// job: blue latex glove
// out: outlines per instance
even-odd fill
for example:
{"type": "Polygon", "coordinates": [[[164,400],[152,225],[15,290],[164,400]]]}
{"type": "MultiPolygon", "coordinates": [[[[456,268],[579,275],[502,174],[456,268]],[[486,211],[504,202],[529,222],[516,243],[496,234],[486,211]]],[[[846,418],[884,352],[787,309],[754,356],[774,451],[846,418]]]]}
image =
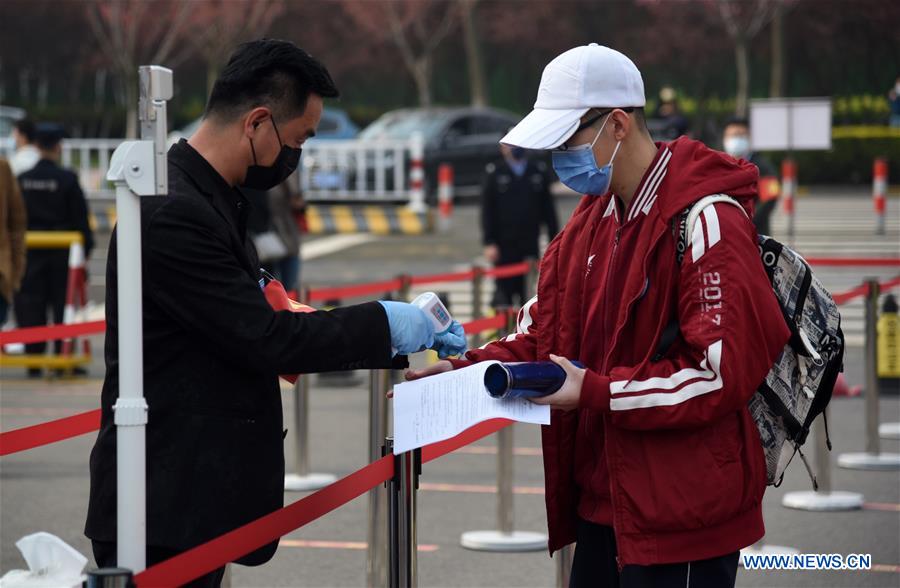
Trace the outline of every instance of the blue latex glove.
{"type": "Polygon", "coordinates": [[[434,343],[434,326],[423,310],[408,303],[392,301],[378,301],[384,308],[388,319],[391,336],[391,342],[394,353],[404,355],[417,352],[431,347],[434,343]]]}
{"type": "Polygon", "coordinates": [[[453,320],[449,328],[444,332],[435,335],[435,342],[436,344],[434,348],[441,359],[452,355],[462,355],[467,349],[466,335],[463,327],[458,321],[453,320]]]}

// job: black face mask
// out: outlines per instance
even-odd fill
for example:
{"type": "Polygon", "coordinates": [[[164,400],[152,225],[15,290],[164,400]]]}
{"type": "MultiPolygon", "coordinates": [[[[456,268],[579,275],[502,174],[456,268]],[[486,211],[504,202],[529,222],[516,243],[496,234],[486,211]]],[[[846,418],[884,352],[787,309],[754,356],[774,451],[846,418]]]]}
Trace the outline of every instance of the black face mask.
{"type": "Polygon", "coordinates": [[[280,184],[290,176],[297,168],[301,154],[301,149],[288,147],[281,142],[280,135],[274,122],[274,118],[270,118],[281,148],[275,162],[270,166],[258,166],[252,139],[249,139],[254,160],[254,165],[248,167],[245,179],[241,185],[246,188],[260,190],[268,190],[280,184]]]}

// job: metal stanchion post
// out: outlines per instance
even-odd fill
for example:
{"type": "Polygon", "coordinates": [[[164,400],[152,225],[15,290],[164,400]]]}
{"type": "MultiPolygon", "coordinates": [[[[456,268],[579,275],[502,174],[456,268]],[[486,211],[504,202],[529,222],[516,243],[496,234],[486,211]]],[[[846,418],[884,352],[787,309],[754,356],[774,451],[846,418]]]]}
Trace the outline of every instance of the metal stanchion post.
{"type": "Polygon", "coordinates": [[[295,443],[295,473],[285,475],[285,489],[289,491],[308,491],[320,489],[331,484],[337,479],[335,475],[323,473],[310,473],[309,448],[309,375],[301,374],[297,379],[294,385],[293,392],[294,439],[295,443]]]}
{"type": "MultiPolygon", "coordinates": [[[[390,550],[391,572],[389,586],[397,588],[415,588],[417,584],[417,564],[416,497],[421,469],[421,450],[417,449],[394,456],[395,460],[394,476],[389,483],[389,494],[388,501],[390,538],[389,542],[390,550]]],[[[385,444],[386,451],[393,449],[393,440],[387,437],[385,444]]]]}
{"type": "MultiPolygon", "coordinates": [[[[544,533],[514,531],[513,478],[513,426],[507,426],[497,433],[498,451],[498,475],[497,530],[484,530],[464,532],[461,537],[461,545],[466,548],[479,551],[512,552],[539,551],[547,548],[547,537],[544,533]]],[[[516,328],[516,312],[508,312],[508,332],[514,332],[516,328]]]]}
{"type": "Polygon", "coordinates": [[[574,555],[574,543],[563,547],[555,553],[556,561],[556,588],[569,588],[571,577],[572,566],[574,555]]]}
{"type": "Polygon", "coordinates": [[[86,579],[83,584],[84,588],[132,588],[134,585],[132,572],[128,569],[124,568],[98,568],[86,572],[86,579]]]}
{"type": "MultiPolygon", "coordinates": [[[[394,476],[386,482],[387,490],[386,494],[387,526],[387,563],[388,571],[387,583],[378,585],[386,585],[392,588],[399,588],[400,584],[399,577],[400,532],[398,518],[399,501],[397,489],[398,465],[395,456],[394,467],[394,476]]],[[[384,442],[383,451],[385,455],[393,454],[393,438],[387,436],[384,442]]]]}
{"type": "Polygon", "coordinates": [[[877,331],[879,284],[877,280],[871,278],[867,280],[868,293],[866,297],[865,324],[865,368],[866,380],[865,391],[866,413],[866,432],[867,436],[865,453],[847,453],[839,456],[838,463],[841,467],[851,469],[900,471],[900,454],[881,452],[878,430],[879,424],[879,406],[877,364],[877,331]]]}
{"type": "MultiPolygon", "coordinates": [[[[830,451],[826,444],[824,418],[819,418],[814,422],[815,440],[815,449],[816,479],[819,487],[814,491],[787,492],[782,499],[782,505],[788,508],[812,511],[839,511],[861,509],[864,500],[863,495],[855,492],[833,491],[831,477],[830,451]]],[[[829,409],[827,406],[823,417],[828,418],[829,409]]],[[[772,551],[763,549],[759,551],[771,553],[772,551]]]]}
{"type": "MultiPolygon", "coordinates": [[[[367,566],[367,587],[384,587],[388,581],[387,556],[387,546],[386,541],[388,533],[386,507],[387,493],[384,486],[380,485],[368,493],[367,566]]],[[[370,396],[369,453],[368,457],[370,464],[385,455],[383,445],[388,429],[388,402],[386,395],[390,370],[370,370],[370,396]]]]}

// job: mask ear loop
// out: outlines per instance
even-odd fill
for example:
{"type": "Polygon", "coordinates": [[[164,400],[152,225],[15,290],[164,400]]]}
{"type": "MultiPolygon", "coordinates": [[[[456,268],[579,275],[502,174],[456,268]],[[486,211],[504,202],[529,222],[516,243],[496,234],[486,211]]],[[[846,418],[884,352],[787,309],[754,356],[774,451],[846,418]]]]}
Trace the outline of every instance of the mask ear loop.
{"type": "MultiPolygon", "coordinates": [[[[609,119],[608,116],[607,118],[604,122],[591,144],[591,148],[593,148],[603,131],[609,119]]],[[[612,114],[611,110],[608,114],[612,114]]]]}
{"type": "MultiPolygon", "coordinates": [[[[594,140],[591,144],[591,149],[592,149],[602,133],[609,118],[607,118],[604,122],[602,126],[594,140]]],[[[615,148],[613,153],[607,165],[612,163],[621,145],[621,141],[618,141],[615,148]]],[[[609,114],[613,113],[611,111],[609,114]]]]}
{"type": "Polygon", "coordinates": [[[257,157],[256,156],[252,138],[248,138],[250,142],[252,155],[253,155],[254,165],[258,165],[257,157]]]}
{"type": "Polygon", "coordinates": [[[280,134],[274,121],[274,117],[269,117],[272,122],[273,127],[275,131],[277,139],[278,139],[280,147],[281,147],[285,146],[280,138],[280,134]]]}
{"type": "Polygon", "coordinates": [[[621,141],[618,141],[613,153],[609,162],[611,165],[621,145],[621,141]]]}

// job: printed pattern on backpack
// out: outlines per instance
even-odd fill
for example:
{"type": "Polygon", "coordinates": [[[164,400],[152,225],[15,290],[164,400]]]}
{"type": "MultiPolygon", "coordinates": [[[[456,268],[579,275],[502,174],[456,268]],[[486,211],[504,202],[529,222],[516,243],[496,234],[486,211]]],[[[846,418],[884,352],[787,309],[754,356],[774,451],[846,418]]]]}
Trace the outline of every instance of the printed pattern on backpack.
{"type": "Polygon", "coordinates": [[[840,328],[840,314],[831,296],[799,254],[768,236],[759,235],[759,250],[762,262],[792,333],[792,337],[768,374],[758,393],[750,397],[749,408],[759,430],[766,458],[769,485],[780,483],[784,470],[797,449],[805,442],[813,419],[821,413],[829,401],[836,377],[841,368],[843,349],[843,335],[840,328]]]}

